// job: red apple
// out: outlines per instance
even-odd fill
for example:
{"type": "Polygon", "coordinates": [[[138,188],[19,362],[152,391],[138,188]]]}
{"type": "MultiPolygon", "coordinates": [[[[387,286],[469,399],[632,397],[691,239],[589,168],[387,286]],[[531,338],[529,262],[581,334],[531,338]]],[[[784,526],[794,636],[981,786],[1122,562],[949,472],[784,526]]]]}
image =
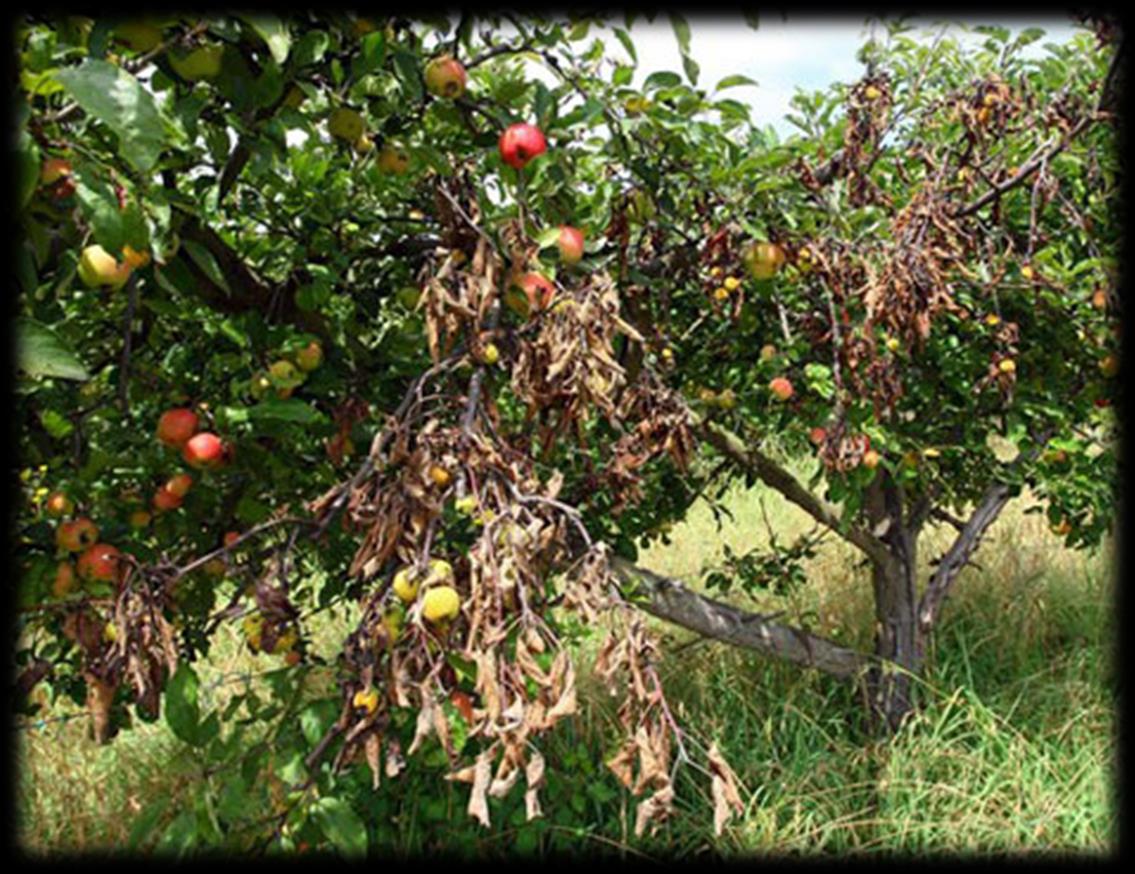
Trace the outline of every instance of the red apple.
{"type": "Polygon", "coordinates": [[[131,527],[135,529],[141,529],[147,527],[151,520],[151,514],[147,511],[143,509],[137,509],[131,513],[128,520],[131,527]]]}
{"type": "Polygon", "coordinates": [[[89,518],[82,517],[73,521],[62,523],[56,531],[56,544],[67,551],[76,552],[83,550],[97,541],[99,529],[89,518]]]}
{"type": "Polygon", "coordinates": [[[109,582],[117,581],[125,571],[125,566],[121,559],[121,554],[117,548],[112,545],[103,543],[96,543],[80,555],[77,564],[78,577],[86,581],[109,582]]]}
{"type": "Polygon", "coordinates": [[[584,234],[577,228],[570,226],[561,226],[557,243],[561,261],[567,264],[574,264],[582,259],[584,248],[584,234]]]}
{"type": "Polygon", "coordinates": [[[507,164],[517,169],[521,169],[537,156],[545,152],[547,146],[545,137],[538,127],[527,123],[518,123],[510,126],[502,134],[499,141],[499,149],[502,160],[507,164]]]}
{"type": "Polygon", "coordinates": [[[68,515],[74,511],[74,504],[72,500],[61,492],[54,492],[46,498],[45,509],[48,515],[55,517],[59,517],[68,515]]]}
{"type": "Polygon", "coordinates": [[[781,401],[785,401],[793,395],[794,391],[792,384],[787,378],[781,377],[777,377],[769,382],[769,388],[776,397],[781,401]]]}
{"type": "Polygon", "coordinates": [[[523,294],[516,293],[515,289],[504,299],[507,305],[523,318],[538,310],[549,306],[555,292],[555,287],[547,278],[538,273],[530,272],[522,276],[515,284],[523,294]]]}
{"type": "Polygon", "coordinates": [[[52,185],[60,179],[64,177],[68,177],[72,175],[72,167],[69,161],[59,158],[50,158],[44,161],[41,171],[41,182],[46,185],[52,185]]]}
{"type": "Polygon", "coordinates": [[[814,445],[819,446],[824,443],[826,436],[826,432],[824,428],[818,426],[813,428],[809,432],[809,439],[814,445]]]}
{"type": "Polygon", "coordinates": [[[162,487],[155,493],[152,502],[154,508],[160,512],[164,512],[176,509],[180,507],[183,501],[182,497],[162,487]]]}
{"type": "Polygon", "coordinates": [[[225,448],[221,439],[211,432],[200,432],[188,439],[183,448],[183,459],[192,467],[200,469],[218,467],[224,463],[225,454],[225,448]]]}
{"type": "Polygon", "coordinates": [[[196,432],[198,424],[198,417],[192,410],[184,408],[173,408],[163,413],[159,420],[157,431],[158,439],[167,446],[179,447],[185,444],[196,432]]]}
{"type": "Polygon", "coordinates": [[[176,475],[165,483],[164,490],[171,493],[179,498],[183,498],[191,488],[193,481],[192,476],[186,473],[182,473],[176,475]]]}
{"type": "Polygon", "coordinates": [[[442,55],[430,61],[425,70],[425,82],[428,91],[436,96],[454,99],[461,96],[465,91],[467,76],[464,66],[460,62],[448,55],[442,55]]]}
{"type": "Polygon", "coordinates": [[[223,545],[226,547],[231,547],[241,536],[240,532],[230,531],[225,533],[223,540],[223,545]]]}
{"type": "Polygon", "coordinates": [[[863,454],[862,461],[863,466],[869,469],[873,469],[878,466],[880,459],[879,453],[876,450],[870,449],[863,454]]]}

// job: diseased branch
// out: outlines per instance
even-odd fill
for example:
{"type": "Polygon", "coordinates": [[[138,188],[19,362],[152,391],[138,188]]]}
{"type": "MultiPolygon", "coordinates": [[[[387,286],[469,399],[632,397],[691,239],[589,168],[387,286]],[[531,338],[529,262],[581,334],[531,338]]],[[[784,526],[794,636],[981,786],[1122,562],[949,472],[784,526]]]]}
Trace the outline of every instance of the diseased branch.
{"type": "Polygon", "coordinates": [[[827,505],[802,486],[791,473],[755,448],[745,446],[736,435],[714,422],[703,421],[698,429],[705,439],[726,456],[809,514],[813,519],[831,529],[866,554],[874,563],[885,564],[891,559],[886,545],[868,531],[857,527],[844,526],[835,509],[827,505]]]}
{"type": "Polygon", "coordinates": [[[806,667],[811,667],[840,678],[854,679],[872,662],[872,657],[842,646],[828,639],[791,626],[772,621],[769,617],[743,611],[690,590],[680,582],[614,557],[611,566],[622,582],[634,585],[637,593],[649,596],[649,600],[636,603],[652,615],[718,641],[753,650],[806,667]]]}

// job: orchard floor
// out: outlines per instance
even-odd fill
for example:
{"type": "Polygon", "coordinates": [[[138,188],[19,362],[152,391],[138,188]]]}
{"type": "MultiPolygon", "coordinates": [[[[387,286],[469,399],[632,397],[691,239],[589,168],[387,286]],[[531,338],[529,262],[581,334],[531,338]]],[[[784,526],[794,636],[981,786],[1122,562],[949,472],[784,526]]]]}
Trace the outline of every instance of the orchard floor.
{"type": "MultiPolygon", "coordinates": [[[[476,856],[584,852],[656,859],[833,854],[1112,854],[1117,846],[1116,759],[1117,685],[1114,552],[1110,544],[1092,555],[1070,552],[1049,532],[1041,515],[1022,512],[1028,501],[1019,498],[996,524],[945,609],[918,715],[890,743],[877,743],[860,733],[852,690],[834,680],[712,643],[661,624],[667,693],[696,750],[715,740],[742,782],[746,812],[714,836],[709,781],[690,767],[680,771],[676,815],[655,836],[633,837],[633,804],[599,764],[610,745],[614,706],[588,673],[594,640],[580,647],[581,717],[543,744],[550,774],[565,773],[560,790],[544,792],[544,821],[501,815],[487,831],[463,816],[464,794],[448,784],[418,782],[412,791],[387,780],[380,791],[394,793],[399,828],[373,835],[370,848],[382,856],[456,852],[476,856]]],[[[17,842],[32,856],[127,850],[138,815],[157,797],[189,804],[201,787],[200,767],[162,722],[138,725],[104,748],[88,741],[86,720],[61,704],[41,715],[52,722],[18,731],[17,842]]],[[[698,585],[701,569],[721,559],[726,546],[737,553],[768,542],[765,519],[774,520],[781,544],[810,529],[802,513],[761,488],[727,494],[720,528],[707,504],[697,505],[669,539],[642,549],[640,564],[698,585]]],[[[867,649],[871,633],[869,577],[852,550],[829,536],[807,566],[809,583],[785,595],[763,595],[748,605],[804,619],[816,631],[867,649]]],[[[276,658],[248,655],[231,627],[200,673],[207,704],[222,705],[230,685],[256,681],[255,673],[279,666],[276,658]]],[[[336,633],[351,617],[340,614],[314,629],[318,651],[333,652],[336,633]]],[[[935,530],[922,544],[923,573],[948,539],[950,530],[935,530]]],[[[139,828],[137,849],[153,845],[139,828]]]]}

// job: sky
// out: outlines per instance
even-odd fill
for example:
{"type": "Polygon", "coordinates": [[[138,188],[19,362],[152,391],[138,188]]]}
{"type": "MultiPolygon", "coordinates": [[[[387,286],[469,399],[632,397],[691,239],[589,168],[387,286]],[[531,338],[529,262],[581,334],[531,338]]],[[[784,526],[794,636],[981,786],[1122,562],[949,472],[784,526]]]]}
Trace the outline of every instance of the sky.
{"type": "MultiPolygon", "coordinates": [[[[796,130],[783,118],[798,87],[807,91],[824,90],[833,82],[853,82],[861,76],[864,68],[855,58],[868,33],[862,17],[762,14],[758,30],[749,27],[738,12],[706,16],[686,15],[691,31],[691,55],[701,68],[697,87],[709,90],[727,75],[742,74],[756,81],[759,87],[739,86],[724,91],[724,96],[750,104],[756,125],[772,124],[782,137],[796,130]]],[[[676,39],[668,17],[660,13],[652,23],[638,18],[630,31],[639,60],[632,85],[637,88],[652,71],[671,70],[684,76],[676,39]]],[[[1026,48],[1025,55],[1042,52],[1045,41],[1064,42],[1075,32],[1067,17],[1048,15],[979,18],[971,16],[964,19],[966,24],[993,23],[1008,27],[1014,34],[1025,27],[1040,26],[1047,36],[1026,48]]],[[[631,61],[613,33],[603,37],[609,56],[631,61]]],[[[929,16],[914,16],[911,21],[921,32],[939,23],[929,16]]],[[[967,37],[979,40],[986,38],[978,34],[967,37]]]]}

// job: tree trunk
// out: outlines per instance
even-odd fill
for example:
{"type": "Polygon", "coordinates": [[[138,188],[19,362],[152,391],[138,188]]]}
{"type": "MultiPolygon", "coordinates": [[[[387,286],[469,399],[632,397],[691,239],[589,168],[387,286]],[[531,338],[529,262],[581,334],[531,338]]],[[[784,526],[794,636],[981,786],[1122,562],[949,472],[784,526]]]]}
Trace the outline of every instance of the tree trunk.
{"type": "Polygon", "coordinates": [[[887,475],[877,477],[878,486],[868,496],[868,515],[877,532],[884,529],[879,536],[889,549],[886,561],[872,561],[875,608],[875,654],[881,661],[867,673],[868,709],[875,728],[896,731],[914,707],[913,692],[914,680],[922,671],[922,655],[917,623],[917,592],[916,579],[917,531],[907,527],[903,518],[903,495],[887,475]]]}

